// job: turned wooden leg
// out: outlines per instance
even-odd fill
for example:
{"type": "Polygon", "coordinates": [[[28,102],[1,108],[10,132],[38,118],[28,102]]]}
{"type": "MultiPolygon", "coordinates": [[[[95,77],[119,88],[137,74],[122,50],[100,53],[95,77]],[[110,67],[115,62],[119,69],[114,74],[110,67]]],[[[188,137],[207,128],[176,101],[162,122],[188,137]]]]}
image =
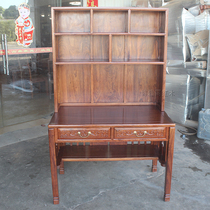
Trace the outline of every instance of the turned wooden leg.
{"type": "Polygon", "coordinates": [[[157,172],[157,159],[153,160],[152,161],[152,172],[157,172]]]}
{"type": "Polygon", "coordinates": [[[59,200],[58,185],[57,171],[56,156],[56,151],[54,139],[54,129],[48,129],[49,141],[50,158],[51,168],[52,187],[53,197],[53,203],[55,204],[59,204],[59,200]]]}
{"type": "Polygon", "coordinates": [[[65,161],[61,160],[59,171],[60,174],[64,174],[64,162],[65,161]]]}
{"type": "Polygon", "coordinates": [[[171,182],[172,176],[172,171],[173,159],[174,143],[175,131],[175,127],[171,127],[170,130],[170,132],[168,144],[168,148],[166,164],[165,181],[165,185],[164,200],[166,201],[170,201],[171,182]]]}

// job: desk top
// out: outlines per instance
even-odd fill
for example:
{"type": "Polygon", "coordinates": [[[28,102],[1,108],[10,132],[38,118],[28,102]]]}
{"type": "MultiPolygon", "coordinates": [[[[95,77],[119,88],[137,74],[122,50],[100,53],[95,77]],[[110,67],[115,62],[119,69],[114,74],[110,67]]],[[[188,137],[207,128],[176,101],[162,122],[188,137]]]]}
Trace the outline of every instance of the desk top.
{"type": "Polygon", "coordinates": [[[48,127],[70,127],[99,126],[126,126],[124,125],[131,126],[135,125],[148,126],[148,125],[155,126],[175,126],[175,125],[168,116],[165,112],[161,112],[157,107],[152,105],[146,106],[132,106],[126,105],[128,106],[61,106],[58,112],[55,112],[48,127]]]}

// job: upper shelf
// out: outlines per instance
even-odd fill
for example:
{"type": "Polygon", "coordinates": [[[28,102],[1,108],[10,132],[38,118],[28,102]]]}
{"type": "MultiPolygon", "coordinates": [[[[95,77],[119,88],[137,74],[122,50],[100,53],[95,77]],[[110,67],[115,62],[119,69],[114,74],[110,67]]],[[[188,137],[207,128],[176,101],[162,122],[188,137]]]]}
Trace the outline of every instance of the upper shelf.
{"type": "Polygon", "coordinates": [[[117,60],[109,62],[109,60],[104,60],[100,59],[102,60],[58,60],[54,63],[57,65],[61,65],[78,64],[119,64],[117,65],[122,64],[141,64],[148,65],[146,64],[153,65],[164,65],[164,62],[159,60],[148,60],[150,59],[144,60],[127,60],[117,60]]]}
{"type": "Polygon", "coordinates": [[[141,33],[147,35],[153,34],[161,35],[165,34],[166,29],[166,23],[165,14],[168,9],[147,9],[143,8],[117,9],[95,8],[90,9],[85,8],[73,9],[66,8],[57,10],[53,8],[54,13],[53,17],[55,25],[53,26],[55,35],[61,35],[67,33],[67,34],[76,33],[100,33],[104,34],[115,33],[113,34],[122,33],[141,33]]]}
{"type": "Polygon", "coordinates": [[[154,64],[159,64],[164,61],[163,55],[164,53],[164,37],[152,36],[138,36],[113,35],[110,37],[106,35],[102,36],[80,35],[73,36],[68,36],[64,35],[55,37],[56,44],[54,45],[56,53],[55,55],[57,64],[64,64],[68,63],[89,62],[105,62],[120,63],[124,62],[135,63],[149,63],[154,62],[154,64]]]}
{"type": "Polygon", "coordinates": [[[125,33],[109,32],[103,32],[99,33],[95,32],[92,33],[88,32],[64,32],[58,33],[58,32],[53,34],[56,36],[71,35],[131,35],[146,36],[164,36],[167,34],[163,33],[147,33],[145,32],[141,33],[143,32],[138,33],[134,32],[136,33],[131,32],[133,33],[127,33],[129,32],[125,33]]]}

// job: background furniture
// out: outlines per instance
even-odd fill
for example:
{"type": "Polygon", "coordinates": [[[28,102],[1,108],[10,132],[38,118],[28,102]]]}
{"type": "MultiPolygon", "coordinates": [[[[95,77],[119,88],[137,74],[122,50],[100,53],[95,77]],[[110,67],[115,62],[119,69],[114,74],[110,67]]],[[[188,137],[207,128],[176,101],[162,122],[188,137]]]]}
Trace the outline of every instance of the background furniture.
{"type": "Polygon", "coordinates": [[[164,111],[167,46],[167,9],[141,8],[52,8],[53,59],[54,91],[55,112],[48,127],[53,195],[54,205],[59,203],[57,172],[57,165],[60,169],[60,174],[64,173],[64,161],[89,161],[144,160],[149,159],[153,160],[153,171],[157,171],[157,159],[166,169],[164,201],[169,201],[171,184],[175,125],[164,111]]]}

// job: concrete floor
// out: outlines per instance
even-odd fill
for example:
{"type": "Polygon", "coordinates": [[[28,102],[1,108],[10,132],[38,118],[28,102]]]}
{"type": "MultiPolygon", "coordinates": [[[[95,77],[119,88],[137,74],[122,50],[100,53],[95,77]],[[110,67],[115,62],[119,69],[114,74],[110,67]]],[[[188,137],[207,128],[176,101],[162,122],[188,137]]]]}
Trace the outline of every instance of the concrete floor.
{"type": "Polygon", "coordinates": [[[165,169],[159,165],[156,173],[151,173],[151,161],[94,162],[71,162],[65,163],[65,175],[58,175],[59,183],[60,205],[52,205],[52,198],[50,166],[47,131],[47,127],[39,126],[33,128],[6,133],[0,136],[1,147],[0,148],[0,210],[22,210],[57,209],[61,210],[66,209],[73,210],[145,210],[156,209],[179,210],[200,209],[198,210],[210,209],[210,141],[201,140],[194,137],[184,139],[180,137],[180,133],[176,130],[172,185],[171,202],[163,202],[164,186],[164,175],[165,169]]]}

